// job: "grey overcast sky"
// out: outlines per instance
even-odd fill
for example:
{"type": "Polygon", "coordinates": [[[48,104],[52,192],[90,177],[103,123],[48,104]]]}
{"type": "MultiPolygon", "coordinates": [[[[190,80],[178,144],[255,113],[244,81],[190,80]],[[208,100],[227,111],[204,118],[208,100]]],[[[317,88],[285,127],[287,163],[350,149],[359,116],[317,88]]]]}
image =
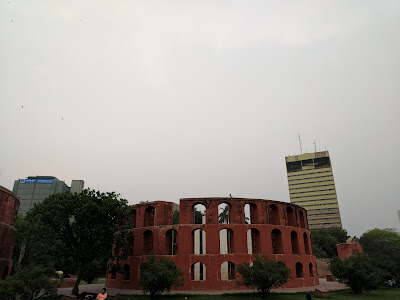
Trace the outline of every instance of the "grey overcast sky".
{"type": "Polygon", "coordinates": [[[111,1],[40,1],[0,0],[0,185],[12,189],[14,180],[32,175],[53,175],[70,185],[72,179],[84,179],[86,187],[118,192],[132,204],[148,200],[178,201],[184,197],[223,196],[252,197],[289,201],[285,162],[285,155],[299,154],[298,132],[302,135],[303,151],[314,151],[314,139],[318,149],[330,151],[343,226],[352,234],[359,235],[371,228],[399,227],[397,212],[400,203],[400,1],[111,1]]]}

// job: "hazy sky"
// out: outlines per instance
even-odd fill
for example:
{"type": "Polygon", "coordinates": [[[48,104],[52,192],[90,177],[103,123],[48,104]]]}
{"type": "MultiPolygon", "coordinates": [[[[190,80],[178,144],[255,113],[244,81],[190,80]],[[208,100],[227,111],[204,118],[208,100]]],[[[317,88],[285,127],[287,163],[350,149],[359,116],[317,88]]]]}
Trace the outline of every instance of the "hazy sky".
{"type": "Polygon", "coordinates": [[[298,133],[301,133],[304,151],[314,151],[314,139],[318,149],[330,151],[343,226],[352,234],[359,235],[371,228],[399,227],[397,212],[400,203],[400,1],[89,1],[35,1],[1,0],[0,8],[0,184],[12,190],[14,180],[32,175],[53,175],[70,185],[72,179],[84,179],[86,187],[118,192],[132,204],[148,200],[178,201],[184,197],[220,196],[252,197],[289,201],[284,155],[299,154],[298,133]]]}

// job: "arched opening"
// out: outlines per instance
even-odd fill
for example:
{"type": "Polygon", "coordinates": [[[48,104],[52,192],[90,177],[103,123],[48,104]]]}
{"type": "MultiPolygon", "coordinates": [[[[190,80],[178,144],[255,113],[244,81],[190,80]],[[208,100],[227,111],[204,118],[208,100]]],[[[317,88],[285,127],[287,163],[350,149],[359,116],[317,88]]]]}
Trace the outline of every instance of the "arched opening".
{"type": "Polygon", "coordinates": [[[233,232],[231,229],[223,228],[225,229],[221,229],[219,233],[220,243],[220,254],[229,254],[233,253],[232,247],[233,243],[233,232]]]}
{"type": "Polygon", "coordinates": [[[136,228],[136,210],[134,209],[132,209],[132,227],[135,228],[136,228]]]}
{"type": "Polygon", "coordinates": [[[269,206],[269,224],[276,225],[280,225],[280,219],[279,210],[277,206],[273,204],[272,204],[270,205],[269,206]]]}
{"type": "Polygon", "coordinates": [[[191,265],[191,280],[197,281],[201,281],[206,280],[206,268],[204,264],[200,262],[197,262],[191,265]]]}
{"type": "Polygon", "coordinates": [[[303,235],[304,246],[305,248],[305,253],[309,255],[310,255],[310,250],[308,236],[305,232],[303,235]]]}
{"type": "Polygon", "coordinates": [[[126,263],[123,267],[123,279],[121,280],[130,280],[130,266],[127,264],[126,263]]]}
{"type": "Polygon", "coordinates": [[[231,280],[235,280],[236,277],[235,264],[229,261],[226,261],[221,264],[221,280],[226,281],[231,280]]]}
{"type": "Polygon", "coordinates": [[[314,277],[313,266],[313,265],[310,261],[309,265],[309,269],[310,277],[314,277]]]}
{"type": "Polygon", "coordinates": [[[283,250],[282,235],[280,230],[278,229],[273,229],[271,233],[272,246],[273,250],[273,254],[283,254],[283,250]]]}
{"type": "Polygon", "coordinates": [[[144,227],[154,226],[155,208],[152,206],[148,206],[145,211],[144,227]]]}
{"type": "Polygon", "coordinates": [[[301,209],[299,213],[300,223],[300,227],[302,228],[306,228],[305,217],[305,215],[301,209]]]}
{"type": "Polygon", "coordinates": [[[245,223],[248,224],[258,224],[258,214],[257,207],[255,204],[251,203],[247,203],[244,207],[244,211],[245,223]]]}
{"type": "Polygon", "coordinates": [[[111,275],[111,279],[116,279],[116,267],[114,264],[111,268],[111,273],[110,271],[111,275]]]}
{"type": "Polygon", "coordinates": [[[153,254],[153,234],[151,230],[146,230],[143,235],[143,251],[144,255],[149,255],[153,254]]]}
{"type": "Polygon", "coordinates": [[[205,224],[206,222],[206,207],[202,204],[197,204],[193,206],[193,224],[205,224]]]}
{"type": "Polygon", "coordinates": [[[219,224],[229,224],[230,222],[230,216],[229,212],[230,208],[228,204],[226,203],[222,203],[218,205],[218,216],[219,224]]]}
{"type": "Polygon", "coordinates": [[[295,267],[296,269],[296,278],[302,278],[304,277],[303,272],[303,267],[301,263],[299,262],[297,262],[295,267]]]}
{"type": "Polygon", "coordinates": [[[292,207],[288,206],[286,209],[287,217],[287,225],[290,226],[296,226],[296,220],[294,211],[292,207]]]}
{"type": "Polygon", "coordinates": [[[9,267],[7,266],[6,266],[3,271],[2,278],[2,280],[5,280],[8,275],[9,271],[9,267]]]}
{"type": "Polygon", "coordinates": [[[296,232],[294,231],[292,231],[291,234],[291,238],[292,252],[293,254],[297,254],[301,253],[299,251],[299,247],[298,236],[296,232]]]}
{"type": "Polygon", "coordinates": [[[166,232],[166,246],[168,253],[168,255],[176,255],[177,251],[177,231],[173,229],[171,229],[166,232]]]}
{"type": "Polygon", "coordinates": [[[206,233],[204,230],[200,229],[196,229],[194,230],[193,230],[192,234],[193,244],[192,242],[193,248],[193,254],[206,254],[206,233]]]}
{"type": "Polygon", "coordinates": [[[252,228],[247,231],[247,240],[248,250],[248,254],[254,254],[259,253],[260,239],[260,234],[258,230],[254,228],[252,228]]]}

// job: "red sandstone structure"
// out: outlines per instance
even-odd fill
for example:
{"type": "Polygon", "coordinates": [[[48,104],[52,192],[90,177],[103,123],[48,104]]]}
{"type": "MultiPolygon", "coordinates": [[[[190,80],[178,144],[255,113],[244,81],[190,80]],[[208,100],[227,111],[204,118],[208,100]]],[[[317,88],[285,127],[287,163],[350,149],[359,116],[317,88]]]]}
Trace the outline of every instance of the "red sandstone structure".
{"type": "Polygon", "coordinates": [[[113,270],[107,275],[106,286],[111,288],[134,289],[141,290],[138,283],[140,266],[152,254],[158,257],[168,257],[174,261],[177,267],[184,271],[184,286],[176,288],[180,290],[222,290],[236,288],[236,275],[235,266],[244,262],[251,263],[254,258],[253,253],[262,253],[283,262],[292,270],[291,275],[286,287],[290,288],[315,285],[319,284],[316,268],[316,259],[313,254],[306,210],[294,204],[260,199],[230,198],[187,198],[180,200],[179,213],[179,224],[173,225],[173,212],[179,206],[173,203],[160,201],[131,206],[133,210],[134,241],[132,242],[133,250],[127,260],[123,263],[125,274],[119,274],[113,270]],[[198,205],[203,205],[204,216],[196,212],[198,205]],[[228,211],[224,221],[219,217],[224,209],[228,211]]]}
{"type": "Polygon", "coordinates": [[[16,235],[15,222],[20,202],[16,195],[12,192],[5,188],[0,185],[0,279],[4,279],[10,274],[12,267],[12,256],[16,235]]]}
{"type": "Polygon", "coordinates": [[[363,254],[363,250],[361,244],[357,243],[359,242],[354,242],[352,243],[347,243],[337,244],[337,247],[338,257],[342,259],[347,258],[357,253],[363,254]]]}

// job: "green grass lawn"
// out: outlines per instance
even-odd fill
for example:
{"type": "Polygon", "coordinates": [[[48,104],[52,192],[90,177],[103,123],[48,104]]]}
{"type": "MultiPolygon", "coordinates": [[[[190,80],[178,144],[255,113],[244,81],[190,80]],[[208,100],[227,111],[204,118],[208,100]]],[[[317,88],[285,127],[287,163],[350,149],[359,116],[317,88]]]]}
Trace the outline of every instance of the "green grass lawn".
{"type": "MultiPolygon", "coordinates": [[[[104,284],[106,280],[105,278],[98,278],[93,282],[91,283],[93,284],[104,284]]],[[[83,280],[82,280],[80,284],[87,284],[87,282],[83,280]]]]}
{"type": "MultiPolygon", "coordinates": [[[[368,294],[364,293],[361,295],[356,295],[352,294],[347,290],[334,291],[330,292],[330,297],[324,299],[350,300],[370,300],[375,299],[400,300],[400,288],[386,288],[373,291],[368,294]]],[[[251,293],[242,293],[240,294],[234,294],[212,295],[172,295],[162,297],[168,299],[179,300],[188,299],[192,300],[199,299],[224,300],[262,299],[255,294],[251,293]]],[[[284,294],[272,293],[268,299],[271,300],[305,300],[306,293],[284,294]]],[[[142,295],[138,296],[123,296],[119,299],[123,300],[148,299],[151,297],[142,295]]],[[[313,299],[322,299],[324,298],[317,298],[311,293],[313,299]]]]}

